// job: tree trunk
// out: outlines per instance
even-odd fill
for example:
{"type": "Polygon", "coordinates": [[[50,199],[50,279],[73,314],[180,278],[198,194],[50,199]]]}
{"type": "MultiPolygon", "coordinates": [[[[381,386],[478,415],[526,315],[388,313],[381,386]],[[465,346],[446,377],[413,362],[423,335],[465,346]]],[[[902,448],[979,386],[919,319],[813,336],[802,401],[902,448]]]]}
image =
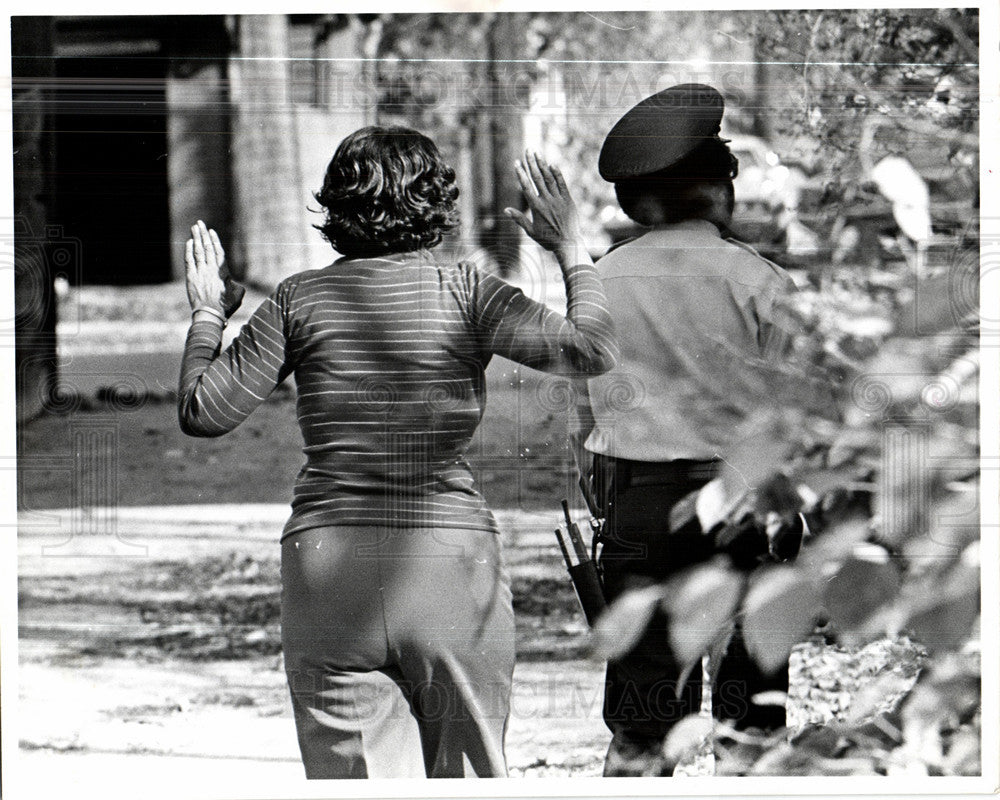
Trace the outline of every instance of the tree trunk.
{"type": "MultiPolygon", "coordinates": [[[[196,18],[176,17],[170,35],[170,62],[166,82],[168,163],[167,168],[170,199],[171,267],[173,280],[183,280],[185,275],[183,244],[190,236],[190,226],[199,218],[218,232],[222,240],[231,250],[233,209],[227,83],[226,78],[227,39],[223,17],[207,16],[196,18]]],[[[242,265],[230,258],[230,267],[236,277],[242,279],[242,265]]]]}
{"type": "Polygon", "coordinates": [[[488,117],[491,200],[483,226],[484,246],[496,262],[502,273],[509,274],[518,268],[521,230],[502,213],[505,207],[521,208],[523,200],[512,164],[523,152],[523,121],[531,80],[527,66],[516,62],[522,57],[526,38],[524,14],[497,13],[490,25],[488,37],[488,80],[490,104],[486,111],[488,117]]]}
{"type": "Polygon", "coordinates": [[[771,132],[770,115],[778,110],[772,107],[771,83],[773,71],[760,45],[760,38],[757,34],[756,27],[762,23],[755,19],[753,34],[752,55],[753,64],[752,71],[752,78],[753,84],[751,93],[755,111],[753,116],[752,133],[761,138],[770,141],[771,132]]]}

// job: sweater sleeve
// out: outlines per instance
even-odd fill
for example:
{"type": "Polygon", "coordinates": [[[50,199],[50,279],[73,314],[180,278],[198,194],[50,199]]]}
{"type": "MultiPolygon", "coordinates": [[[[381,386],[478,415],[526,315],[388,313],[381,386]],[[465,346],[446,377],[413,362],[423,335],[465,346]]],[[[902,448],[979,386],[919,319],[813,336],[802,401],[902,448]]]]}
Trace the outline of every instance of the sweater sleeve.
{"type": "Polygon", "coordinates": [[[178,399],[178,413],[181,430],[191,436],[210,437],[219,436],[236,428],[291,372],[286,345],[286,296],[283,284],[262,303],[224,353],[220,353],[223,323],[213,318],[194,321],[189,329],[182,362],[178,399]]]}
{"type": "Polygon", "coordinates": [[[577,265],[566,271],[567,312],[565,317],[543,304],[529,298],[520,290],[492,274],[473,271],[473,318],[483,350],[543,371],[570,376],[600,375],[615,366],[618,354],[612,321],[603,287],[595,268],[590,265],[577,265]]]}

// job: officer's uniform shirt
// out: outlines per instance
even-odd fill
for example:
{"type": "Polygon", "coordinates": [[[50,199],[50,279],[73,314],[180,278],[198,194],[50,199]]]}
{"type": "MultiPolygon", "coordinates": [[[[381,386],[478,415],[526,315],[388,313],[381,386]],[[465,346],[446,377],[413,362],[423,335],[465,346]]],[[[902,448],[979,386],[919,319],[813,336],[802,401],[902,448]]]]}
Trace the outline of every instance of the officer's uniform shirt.
{"type": "Polygon", "coordinates": [[[708,459],[725,454],[735,441],[737,425],[766,399],[767,364],[781,358],[779,341],[788,337],[772,320],[776,300],[795,286],[787,272],[747,247],[722,238],[717,226],[705,220],[692,220],[657,227],[602,257],[598,266],[613,315],[621,349],[618,366],[612,371],[587,382],[595,425],[584,445],[590,452],[623,459],[658,462],[680,459],[708,459]]]}

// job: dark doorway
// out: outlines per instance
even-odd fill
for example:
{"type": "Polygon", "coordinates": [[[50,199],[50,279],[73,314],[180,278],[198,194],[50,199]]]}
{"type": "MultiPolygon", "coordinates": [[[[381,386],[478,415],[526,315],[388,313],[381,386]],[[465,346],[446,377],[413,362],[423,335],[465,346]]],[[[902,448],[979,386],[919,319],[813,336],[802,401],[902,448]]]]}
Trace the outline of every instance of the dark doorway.
{"type": "Polygon", "coordinates": [[[171,278],[167,169],[166,106],[165,84],[167,59],[150,55],[57,57],[56,61],[54,201],[57,218],[66,235],[80,240],[82,283],[86,284],[128,284],[168,282],[171,278]]]}

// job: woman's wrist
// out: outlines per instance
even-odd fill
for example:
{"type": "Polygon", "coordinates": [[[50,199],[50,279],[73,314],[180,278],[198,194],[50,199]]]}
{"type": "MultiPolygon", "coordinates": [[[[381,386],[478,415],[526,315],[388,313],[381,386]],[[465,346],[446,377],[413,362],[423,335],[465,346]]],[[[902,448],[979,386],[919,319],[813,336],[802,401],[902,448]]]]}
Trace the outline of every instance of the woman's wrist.
{"type": "Polygon", "coordinates": [[[573,240],[560,244],[554,251],[557,260],[564,271],[576,265],[592,265],[593,262],[586,244],[581,236],[573,240]]]}
{"type": "Polygon", "coordinates": [[[213,318],[225,325],[227,320],[224,312],[218,309],[208,305],[198,305],[192,309],[192,321],[209,319],[213,318]]]}

